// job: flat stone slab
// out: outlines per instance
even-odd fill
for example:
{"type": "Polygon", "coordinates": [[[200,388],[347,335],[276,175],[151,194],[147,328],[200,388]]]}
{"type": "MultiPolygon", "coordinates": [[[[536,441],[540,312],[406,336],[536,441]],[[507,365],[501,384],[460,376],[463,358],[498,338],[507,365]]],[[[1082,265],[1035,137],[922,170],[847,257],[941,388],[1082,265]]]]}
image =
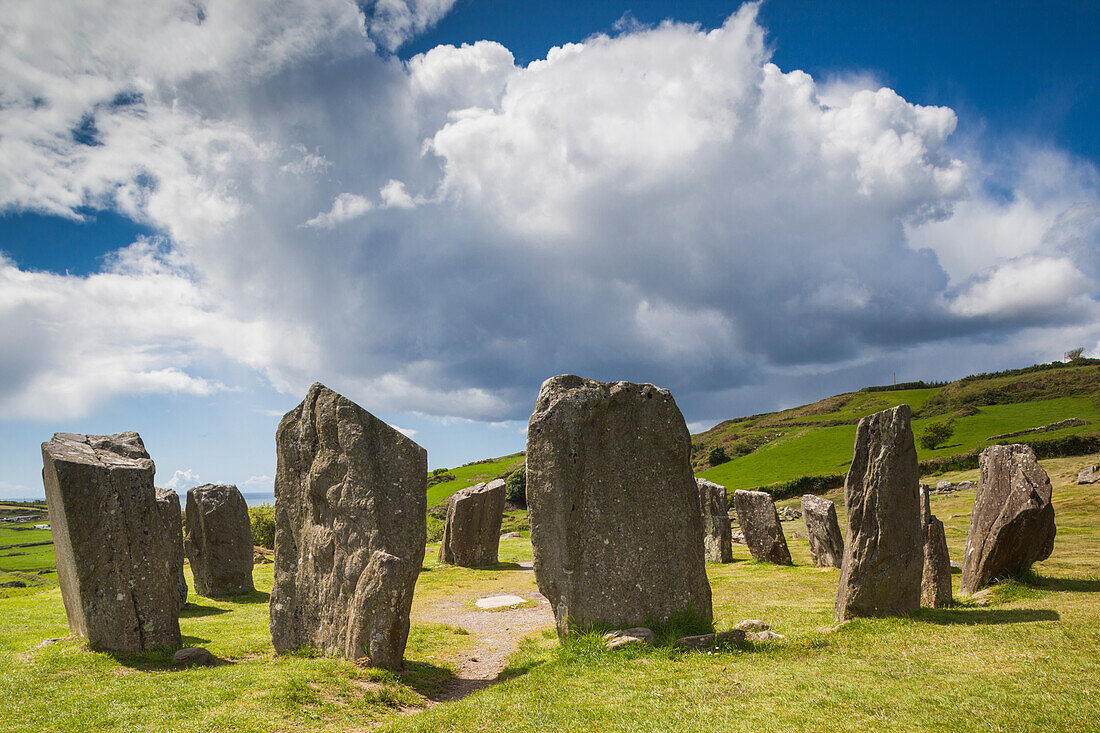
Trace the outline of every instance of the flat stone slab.
{"type": "Polygon", "coordinates": [[[522,605],[529,603],[528,599],[514,595],[502,595],[476,599],[475,606],[483,610],[489,610],[512,607],[522,605]]]}

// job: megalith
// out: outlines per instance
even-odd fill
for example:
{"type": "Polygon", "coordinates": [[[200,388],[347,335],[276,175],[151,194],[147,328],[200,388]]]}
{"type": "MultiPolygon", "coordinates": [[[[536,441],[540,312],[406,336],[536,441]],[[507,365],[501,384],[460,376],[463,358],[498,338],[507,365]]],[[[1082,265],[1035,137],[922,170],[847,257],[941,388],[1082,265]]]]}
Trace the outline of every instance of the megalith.
{"type": "Polygon", "coordinates": [[[754,560],[786,565],[791,565],[792,561],[777,510],[771,495],[766,492],[757,491],[737,490],[734,494],[734,509],[747,546],[754,560]]]}
{"type": "Polygon", "coordinates": [[[849,523],[835,606],[836,617],[840,620],[856,616],[904,614],[919,609],[924,559],[919,490],[919,470],[908,405],[902,405],[862,418],[857,425],[853,460],[845,480],[845,496],[849,523]]]}
{"type": "Polygon", "coordinates": [[[924,564],[921,587],[921,607],[940,608],[950,605],[952,601],[951,565],[943,522],[930,513],[930,488],[921,484],[920,492],[924,564]]]}
{"type": "Polygon", "coordinates": [[[204,597],[212,597],[247,594],[253,591],[253,546],[250,521],[246,501],[236,486],[208,484],[188,489],[186,502],[187,524],[186,548],[192,571],[196,592],[204,597]]]}
{"type": "Polygon", "coordinates": [[[691,615],[708,623],[712,618],[711,595],[705,569],[698,491],[690,463],[690,436],[683,417],[669,391],[652,385],[624,382],[604,383],[571,375],[552,377],[543,383],[527,430],[527,493],[536,578],[541,592],[552,604],[559,636],[566,637],[571,627],[588,628],[598,624],[625,629],[691,615]]]}
{"type": "Polygon", "coordinates": [[[1077,481],[1078,484],[1091,484],[1100,482],[1100,465],[1090,465],[1079,470],[1077,481]]]}
{"type": "Polygon", "coordinates": [[[172,562],[176,570],[176,581],[180,607],[184,606],[187,602],[188,588],[183,568],[185,557],[185,550],[180,499],[176,492],[170,489],[157,487],[155,491],[158,511],[160,515],[165,540],[172,556],[172,562]]]}
{"type": "Polygon", "coordinates": [[[973,508],[963,562],[961,589],[964,594],[972,594],[996,578],[1014,573],[1050,556],[1053,549],[1056,532],[1051,483],[1047,474],[1038,463],[1031,447],[1021,444],[989,446],[979,457],[980,477],[973,508]]]}
{"type": "Polygon", "coordinates": [[[316,382],[300,405],[285,415],[276,432],[275,518],[276,522],[274,584],[270,599],[270,627],[276,652],[308,647],[353,659],[368,657],[373,666],[400,669],[409,631],[409,618],[415,582],[422,566],[426,539],[426,495],[427,453],[421,446],[346,398],[316,382]]]}
{"type": "Polygon", "coordinates": [[[52,440],[42,444],[43,474],[60,587],[70,629],[96,650],[127,653],[180,646],[178,568],[173,547],[166,537],[164,516],[158,504],[154,481],[155,466],[136,431],[111,435],[55,434],[52,440]]]}
{"type": "Polygon", "coordinates": [[[461,489],[451,497],[448,506],[444,531],[439,552],[439,562],[467,567],[482,567],[496,564],[498,560],[498,550],[505,500],[505,482],[502,478],[461,489]]]}
{"type": "Polygon", "coordinates": [[[802,512],[802,517],[807,530],[807,536],[812,560],[816,566],[841,568],[843,557],[844,543],[834,502],[818,496],[808,494],[802,496],[800,504],[802,512]]]}
{"type": "Polygon", "coordinates": [[[732,562],[732,530],[728,506],[727,492],[725,487],[703,478],[695,478],[699,494],[699,503],[703,525],[703,539],[705,560],[709,562],[726,563],[732,562]]]}

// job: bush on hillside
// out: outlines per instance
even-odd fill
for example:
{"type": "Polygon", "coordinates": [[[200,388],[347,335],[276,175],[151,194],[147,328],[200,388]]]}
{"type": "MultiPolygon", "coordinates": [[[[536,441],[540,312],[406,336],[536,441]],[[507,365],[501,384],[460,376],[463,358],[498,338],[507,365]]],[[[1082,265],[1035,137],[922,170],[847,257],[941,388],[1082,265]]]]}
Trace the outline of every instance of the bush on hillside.
{"type": "Polygon", "coordinates": [[[275,509],[270,505],[265,504],[248,508],[253,545],[270,549],[274,549],[275,529],[275,509]]]}
{"type": "Polygon", "coordinates": [[[922,433],[919,440],[921,447],[927,450],[934,450],[938,447],[946,443],[953,435],[955,430],[952,419],[928,424],[922,433]]]}
{"type": "Polygon", "coordinates": [[[730,460],[723,446],[719,444],[712,447],[708,453],[707,458],[708,463],[712,466],[716,466],[724,463],[730,460]]]}
{"type": "Polygon", "coordinates": [[[505,478],[505,484],[506,500],[513,505],[522,508],[527,508],[526,491],[526,479],[525,466],[521,466],[505,478]]]}

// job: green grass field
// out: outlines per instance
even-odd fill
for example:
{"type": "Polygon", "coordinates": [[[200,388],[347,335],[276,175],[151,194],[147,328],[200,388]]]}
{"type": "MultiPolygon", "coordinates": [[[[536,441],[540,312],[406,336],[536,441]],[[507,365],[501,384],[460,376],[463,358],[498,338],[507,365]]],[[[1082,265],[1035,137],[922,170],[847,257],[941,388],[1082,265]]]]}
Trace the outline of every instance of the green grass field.
{"type": "Polygon", "coordinates": [[[52,542],[51,531],[34,529],[32,525],[43,521],[27,523],[5,523],[0,526],[0,583],[20,581],[30,586],[37,586],[56,582],[56,577],[52,544],[38,544],[52,542]],[[26,544],[38,545],[31,547],[19,547],[26,544]]]}
{"type": "Polygon", "coordinates": [[[524,457],[520,455],[513,455],[483,463],[478,463],[447,470],[455,476],[455,480],[440,483],[428,488],[427,504],[429,508],[445,500],[459,490],[495,478],[501,473],[524,461],[524,457]]]}
{"type": "MultiPolygon", "coordinates": [[[[1013,582],[999,586],[987,608],[963,602],[949,609],[924,610],[908,618],[859,620],[829,634],[838,571],[811,567],[806,541],[790,539],[794,568],[752,563],[744,546],[735,546],[735,563],[708,566],[717,628],[728,628],[743,618],[762,618],[786,639],[704,654],[687,654],[664,648],[605,651],[590,637],[559,645],[553,633],[533,632],[511,658],[502,681],[455,702],[431,703],[459,663],[481,645],[494,644],[494,633],[469,632],[437,619],[442,607],[501,590],[530,593],[534,576],[516,564],[531,557],[528,540],[502,541],[501,564],[485,571],[439,566],[431,545],[417,586],[406,673],[396,676],[337,659],[273,654],[267,627],[267,593],[271,585],[271,565],[256,567],[257,593],[237,602],[192,596],[180,622],[186,645],[204,645],[227,663],[210,669],[171,670],[166,654],[119,656],[90,652],[74,637],[41,648],[41,641],[69,635],[57,586],[0,591],[0,718],[9,732],[97,730],[156,731],[729,731],[1095,731],[1100,720],[1100,698],[1095,693],[1100,674],[1100,486],[1077,486],[1073,481],[1079,466],[1100,461],[1099,455],[1042,461],[1054,482],[1058,535],[1052,558],[1036,565],[1028,586],[1013,582]]],[[[945,524],[952,557],[960,560],[974,492],[932,497],[932,510],[945,524]]],[[[976,472],[948,474],[950,480],[975,477],[976,472]]],[[[803,524],[785,523],[787,538],[803,524]]]]}

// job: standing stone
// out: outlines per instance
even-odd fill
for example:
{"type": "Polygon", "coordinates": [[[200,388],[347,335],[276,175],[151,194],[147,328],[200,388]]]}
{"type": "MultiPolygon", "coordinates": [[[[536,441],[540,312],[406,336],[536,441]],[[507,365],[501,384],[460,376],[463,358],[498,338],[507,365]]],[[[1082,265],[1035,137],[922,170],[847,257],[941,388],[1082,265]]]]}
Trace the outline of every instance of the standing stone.
{"type": "Polygon", "coordinates": [[[919,608],[924,560],[919,492],[919,473],[917,455],[910,423],[910,407],[905,404],[862,418],[857,425],[853,460],[845,480],[845,495],[849,523],[834,613],[839,621],[857,616],[909,613],[919,608]]]}
{"type": "Polygon", "coordinates": [[[732,562],[732,527],[728,512],[727,492],[725,487],[702,478],[696,478],[699,495],[699,502],[703,524],[703,539],[705,560],[709,562],[726,563],[732,562]]]}
{"type": "Polygon", "coordinates": [[[44,482],[62,597],[72,632],[86,638],[92,649],[125,653],[180,647],[178,574],[175,553],[165,535],[165,527],[153,483],[155,467],[136,431],[107,436],[59,433],[42,445],[44,482]]]}
{"type": "Polygon", "coordinates": [[[921,588],[921,603],[923,607],[939,608],[951,605],[952,599],[951,565],[943,523],[930,512],[930,492],[927,486],[922,485],[920,494],[924,561],[921,588]]]}
{"type": "Polygon", "coordinates": [[[1092,465],[1081,469],[1078,474],[1077,481],[1078,484],[1092,484],[1100,481],[1100,465],[1092,465]]]}
{"type": "Polygon", "coordinates": [[[1019,571],[1051,555],[1056,532],[1051,483],[1046,473],[1038,464],[1033,451],[1029,446],[1017,444],[1007,446],[997,445],[986,448],[979,457],[980,477],[973,508],[963,563],[961,592],[969,595],[983,587],[995,578],[1019,571]]]}
{"type": "Polygon", "coordinates": [[[207,484],[188,490],[186,507],[187,517],[187,529],[186,546],[197,594],[208,597],[248,594],[254,590],[252,574],[253,564],[253,547],[250,522],[246,501],[236,486],[207,484]]]}
{"type": "Polygon", "coordinates": [[[498,551],[503,512],[505,505],[505,480],[496,479],[487,483],[481,483],[461,490],[452,495],[448,507],[444,532],[439,552],[439,562],[468,567],[482,567],[496,564],[498,560],[498,551]]]}
{"type": "Polygon", "coordinates": [[[174,490],[163,488],[155,488],[156,499],[166,543],[172,555],[172,562],[176,570],[176,578],[179,601],[181,609],[187,602],[188,588],[183,570],[185,554],[182,517],[179,497],[174,490]]]}
{"type": "Polygon", "coordinates": [[[786,565],[791,565],[792,561],[782,528],[777,510],[771,495],[766,492],[738,490],[734,494],[734,508],[746,543],[754,560],[786,565]]]}
{"type": "Polygon", "coordinates": [[[414,586],[422,565],[426,539],[426,450],[344,397],[315,382],[300,405],[283,417],[276,434],[275,518],[276,522],[274,584],[270,600],[270,628],[277,653],[310,646],[354,660],[368,655],[373,666],[400,669],[407,640],[414,586]]]}
{"type": "Polygon", "coordinates": [[[642,626],[649,620],[660,622],[689,615],[709,623],[712,617],[711,596],[705,569],[698,491],[690,464],[690,433],[669,391],[651,385],[625,382],[606,383],[564,374],[544,381],[529,423],[527,446],[527,493],[537,585],[554,609],[559,636],[566,637],[572,626],[587,628],[600,623],[617,628],[642,626]]]}
{"type": "Polygon", "coordinates": [[[841,567],[843,558],[844,542],[839,524],[834,502],[815,495],[802,495],[801,502],[802,517],[806,527],[812,561],[819,567],[841,567]]]}

